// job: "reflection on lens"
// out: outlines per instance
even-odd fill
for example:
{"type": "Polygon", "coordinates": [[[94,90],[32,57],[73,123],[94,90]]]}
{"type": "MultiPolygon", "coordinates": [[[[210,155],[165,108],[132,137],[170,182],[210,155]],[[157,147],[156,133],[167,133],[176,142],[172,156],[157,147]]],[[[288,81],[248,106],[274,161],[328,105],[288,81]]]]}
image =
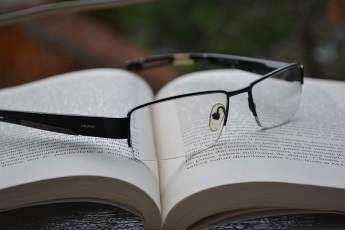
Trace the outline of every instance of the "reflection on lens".
{"type": "Polygon", "coordinates": [[[132,146],[135,157],[141,160],[164,160],[196,155],[195,154],[214,145],[220,136],[223,128],[226,114],[227,102],[227,97],[226,93],[218,92],[183,97],[152,104],[134,111],[131,116],[131,134],[132,146]],[[156,138],[156,143],[153,142],[156,138]]]}
{"type": "Polygon", "coordinates": [[[299,106],[300,102],[302,89],[301,78],[301,71],[299,65],[294,65],[294,66],[276,73],[270,77],[261,81],[254,85],[252,89],[252,93],[256,111],[259,122],[262,127],[267,128],[273,127],[284,123],[288,121],[296,112],[299,106]]]}

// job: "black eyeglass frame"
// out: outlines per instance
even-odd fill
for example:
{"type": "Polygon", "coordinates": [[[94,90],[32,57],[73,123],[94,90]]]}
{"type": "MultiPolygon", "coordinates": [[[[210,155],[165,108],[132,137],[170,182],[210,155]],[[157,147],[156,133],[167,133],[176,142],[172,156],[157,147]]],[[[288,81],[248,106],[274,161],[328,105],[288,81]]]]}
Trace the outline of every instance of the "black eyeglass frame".
{"type": "Polygon", "coordinates": [[[235,68],[264,75],[262,77],[252,82],[246,87],[233,91],[217,90],[205,91],[183,94],[160,99],[137,106],[133,108],[128,112],[126,117],[118,118],[90,116],[29,112],[6,110],[0,110],[0,122],[5,122],[29,127],[58,133],[116,139],[127,139],[128,146],[132,148],[132,143],[130,131],[131,115],[137,110],[150,105],[180,98],[201,95],[217,93],[222,93],[226,95],[227,101],[225,112],[224,126],[226,126],[229,109],[229,103],[230,97],[244,93],[248,93],[248,105],[258,125],[261,126],[256,113],[252,90],[256,84],[276,74],[294,67],[299,67],[300,71],[300,81],[302,85],[304,81],[303,65],[296,63],[285,63],[261,59],[244,57],[232,55],[218,54],[194,53],[177,53],[179,54],[158,55],[129,61],[126,65],[126,69],[133,71],[143,70],[149,68],[153,68],[165,65],[189,65],[198,62],[206,62],[219,65],[230,68],[235,68]]]}

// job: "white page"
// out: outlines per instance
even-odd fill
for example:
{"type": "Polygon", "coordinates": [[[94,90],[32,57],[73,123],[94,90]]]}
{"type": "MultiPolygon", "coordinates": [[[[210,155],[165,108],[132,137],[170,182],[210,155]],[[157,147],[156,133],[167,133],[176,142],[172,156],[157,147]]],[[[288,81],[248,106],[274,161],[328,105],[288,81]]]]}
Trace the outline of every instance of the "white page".
{"type": "MultiPolygon", "coordinates": [[[[28,183],[62,177],[85,176],[95,176],[113,178],[133,184],[149,195],[159,208],[160,205],[157,162],[149,162],[143,163],[130,159],[133,153],[127,144],[127,140],[114,140],[102,138],[66,135],[0,122],[0,189],[28,183]]],[[[122,70],[98,69],[71,73],[21,86],[0,90],[0,108],[12,110],[85,115],[111,117],[126,117],[128,111],[135,106],[153,100],[152,91],[145,82],[131,73],[122,70]]],[[[147,134],[147,148],[151,150],[151,154],[155,155],[153,143],[150,144],[150,130],[145,130],[147,134]]],[[[143,120],[147,127],[151,127],[150,120],[143,120]]]]}
{"type": "MultiPolygon", "coordinates": [[[[345,84],[306,79],[303,89],[303,97],[301,106],[295,117],[288,123],[279,127],[263,131],[256,125],[255,120],[248,107],[247,95],[238,95],[230,99],[230,110],[227,124],[217,145],[203,152],[189,160],[182,158],[174,160],[164,161],[160,164],[163,219],[176,204],[188,196],[212,187],[234,183],[249,182],[281,182],[301,184],[318,185],[341,188],[345,188],[345,122],[343,97],[345,98],[345,84]]],[[[259,76],[242,71],[232,70],[215,70],[195,73],[173,82],[160,92],[159,97],[163,97],[186,92],[221,89],[226,90],[237,90],[259,76]]],[[[158,144],[158,154],[171,146],[162,146],[158,144]]],[[[160,129],[158,124],[155,129],[160,129]]],[[[174,149],[182,148],[174,146],[174,149]]]]}

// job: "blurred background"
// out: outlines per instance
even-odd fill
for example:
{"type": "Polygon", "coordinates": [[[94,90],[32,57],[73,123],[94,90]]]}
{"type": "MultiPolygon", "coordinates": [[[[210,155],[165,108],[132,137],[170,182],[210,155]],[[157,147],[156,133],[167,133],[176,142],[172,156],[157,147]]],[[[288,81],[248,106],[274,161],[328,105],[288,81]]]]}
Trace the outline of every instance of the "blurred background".
{"type": "MultiPolygon", "coordinates": [[[[345,0],[317,0],[309,1],[287,0],[277,2],[272,0],[265,1],[193,0],[179,0],[161,1],[160,0],[126,6],[80,13],[60,13],[0,26],[0,87],[6,87],[23,83],[61,73],[88,68],[108,67],[121,68],[126,60],[147,55],[175,52],[185,52],[189,51],[225,53],[303,63],[308,77],[345,80],[345,0]]],[[[156,90],[170,80],[183,73],[184,70],[168,67],[140,73],[156,90]]],[[[36,0],[1,0],[0,5],[0,13],[4,14],[13,11],[58,1],[36,0]]]]}

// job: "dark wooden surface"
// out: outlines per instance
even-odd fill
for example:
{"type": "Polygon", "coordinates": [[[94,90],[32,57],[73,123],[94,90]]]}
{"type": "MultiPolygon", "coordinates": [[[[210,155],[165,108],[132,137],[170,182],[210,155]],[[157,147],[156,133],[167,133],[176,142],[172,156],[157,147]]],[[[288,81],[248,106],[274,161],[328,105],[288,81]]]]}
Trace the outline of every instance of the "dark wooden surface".
{"type": "MultiPolygon", "coordinates": [[[[64,204],[53,204],[19,209],[6,212],[0,213],[0,230],[13,229],[61,230],[78,229],[82,230],[91,229],[144,229],[143,223],[141,218],[121,209],[114,207],[105,205],[88,203],[68,203],[64,204]]],[[[229,224],[216,226],[210,229],[229,229],[233,230],[244,229],[258,230],[267,229],[277,229],[281,230],[292,229],[328,229],[332,230],[345,229],[345,216],[333,214],[300,214],[298,215],[293,215],[254,219],[243,221],[233,222],[229,224]]]]}

